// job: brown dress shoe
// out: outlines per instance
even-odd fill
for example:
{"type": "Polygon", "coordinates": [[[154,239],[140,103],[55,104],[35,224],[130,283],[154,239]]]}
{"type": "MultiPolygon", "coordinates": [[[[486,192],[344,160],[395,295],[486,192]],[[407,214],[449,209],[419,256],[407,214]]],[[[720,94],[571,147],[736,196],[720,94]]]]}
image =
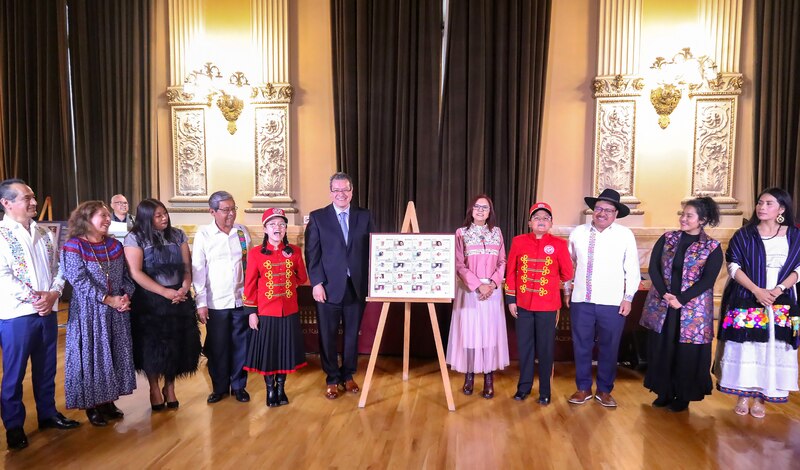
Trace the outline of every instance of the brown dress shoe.
{"type": "Polygon", "coordinates": [[[577,390],[568,400],[569,403],[576,404],[582,404],[592,399],[592,394],[590,390],[589,391],[583,390],[577,390]]]}
{"type": "Polygon", "coordinates": [[[344,390],[351,393],[356,394],[360,391],[359,385],[351,378],[344,383],[344,390]]]}
{"type": "Polygon", "coordinates": [[[326,389],[325,396],[327,398],[332,400],[338,398],[338,386],[335,384],[329,384],[326,389]]]}
{"type": "Polygon", "coordinates": [[[610,393],[606,392],[599,392],[595,395],[595,399],[597,399],[602,406],[607,407],[614,408],[612,407],[617,407],[617,403],[611,395],[610,393]]]}

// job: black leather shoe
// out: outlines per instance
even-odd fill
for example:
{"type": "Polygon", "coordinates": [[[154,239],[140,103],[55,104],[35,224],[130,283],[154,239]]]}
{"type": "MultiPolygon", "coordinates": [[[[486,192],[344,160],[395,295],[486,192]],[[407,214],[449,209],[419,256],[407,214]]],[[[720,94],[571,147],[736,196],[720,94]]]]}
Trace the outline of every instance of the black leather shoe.
{"type": "Polygon", "coordinates": [[[120,419],[124,417],[124,413],[118,408],[116,406],[113,402],[109,402],[98,406],[97,409],[102,413],[103,417],[107,420],[113,420],[120,419]]]}
{"type": "Polygon", "coordinates": [[[276,374],[276,393],[278,396],[278,405],[280,406],[289,404],[289,400],[285,393],[285,388],[286,374],[276,374]]]}
{"type": "Polygon", "coordinates": [[[57,413],[52,417],[43,421],[39,421],[39,429],[53,428],[58,429],[64,430],[71,429],[78,427],[80,423],[76,421],[66,418],[62,413],[57,413]]]}
{"type": "Polygon", "coordinates": [[[225,393],[212,393],[208,395],[207,399],[207,403],[210,404],[216,403],[220,401],[225,397],[225,393]]]}
{"type": "Polygon", "coordinates": [[[250,400],[250,396],[248,392],[243,388],[243,389],[234,390],[233,393],[235,397],[236,400],[240,402],[249,402],[250,400]]]}
{"type": "Polygon", "coordinates": [[[517,391],[515,395],[513,396],[514,400],[521,401],[525,400],[529,395],[530,394],[529,392],[525,392],[517,391]]]}
{"type": "Polygon", "coordinates": [[[23,428],[14,428],[7,430],[6,436],[7,438],[7,445],[9,450],[20,450],[28,447],[28,442],[27,437],[24,432],[23,428]]]}
{"type": "Polygon", "coordinates": [[[540,405],[546,406],[550,404],[551,400],[550,396],[544,396],[540,395],[537,401],[540,405]]]}
{"type": "Polygon", "coordinates": [[[92,425],[100,427],[106,426],[108,423],[103,415],[98,408],[87,408],[86,413],[88,420],[92,425]]]}

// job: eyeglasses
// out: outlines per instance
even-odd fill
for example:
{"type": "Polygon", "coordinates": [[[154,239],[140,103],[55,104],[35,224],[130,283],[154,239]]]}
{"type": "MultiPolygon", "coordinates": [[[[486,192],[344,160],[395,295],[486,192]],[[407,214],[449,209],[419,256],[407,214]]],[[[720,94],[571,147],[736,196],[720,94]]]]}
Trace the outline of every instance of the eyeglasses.
{"type": "Polygon", "coordinates": [[[533,217],[532,219],[535,221],[540,222],[544,222],[551,221],[552,219],[552,217],[546,216],[544,217],[533,217]]]}
{"type": "Polygon", "coordinates": [[[594,210],[595,213],[605,213],[610,215],[615,213],[618,210],[615,208],[602,208],[596,207],[594,210]]]}
{"type": "Polygon", "coordinates": [[[335,194],[341,194],[350,193],[352,190],[352,188],[348,189],[331,189],[331,192],[335,194]]]}
{"type": "Polygon", "coordinates": [[[490,210],[490,206],[486,205],[482,205],[476,204],[474,206],[473,204],[473,209],[479,211],[486,211],[490,210]]]}
{"type": "Polygon", "coordinates": [[[226,208],[221,208],[216,210],[217,212],[221,212],[227,214],[234,212],[238,210],[238,206],[232,206],[234,207],[226,208]]]}
{"type": "Polygon", "coordinates": [[[128,202],[116,201],[118,202],[113,202],[112,205],[128,205],[128,202]]]}
{"type": "Polygon", "coordinates": [[[272,229],[283,228],[283,229],[287,228],[287,224],[285,223],[269,223],[265,225],[268,228],[272,229]]]}

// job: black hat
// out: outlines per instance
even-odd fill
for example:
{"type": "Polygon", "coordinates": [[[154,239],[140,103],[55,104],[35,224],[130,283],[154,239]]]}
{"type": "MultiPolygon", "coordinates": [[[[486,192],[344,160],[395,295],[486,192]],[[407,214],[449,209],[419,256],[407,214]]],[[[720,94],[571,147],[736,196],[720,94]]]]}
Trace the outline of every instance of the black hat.
{"type": "Polygon", "coordinates": [[[598,197],[585,197],[584,199],[587,205],[594,211],[595,205],[598,201],[604,201],[612,203],[618,211],[617,218],[623,218],[630,214],[630,209],[624,204],[620,202],[620,194],[616,191],[612,189],[604,189],[598,197]]]}

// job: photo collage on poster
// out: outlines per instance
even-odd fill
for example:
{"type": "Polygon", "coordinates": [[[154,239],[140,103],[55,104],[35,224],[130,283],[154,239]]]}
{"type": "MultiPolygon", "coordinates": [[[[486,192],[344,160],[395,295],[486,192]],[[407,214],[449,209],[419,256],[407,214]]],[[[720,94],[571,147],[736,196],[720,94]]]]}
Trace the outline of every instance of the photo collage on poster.
{"type": "Polygon", "coordinates": [[[442,234],[372,234],[370,249],[370,297],[414,298],[423,299],[445,299],[454,297],[456,276],[454,251],[455,241],[454,235],[442,234]]]}

